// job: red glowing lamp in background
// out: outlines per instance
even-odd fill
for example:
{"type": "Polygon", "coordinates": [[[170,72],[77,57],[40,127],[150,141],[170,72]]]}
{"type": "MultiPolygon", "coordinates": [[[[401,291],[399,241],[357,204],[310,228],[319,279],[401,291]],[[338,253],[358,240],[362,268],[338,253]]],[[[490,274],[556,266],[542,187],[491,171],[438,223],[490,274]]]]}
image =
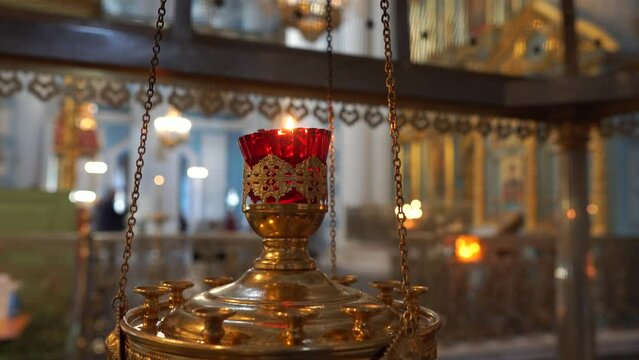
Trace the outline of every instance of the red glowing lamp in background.
{"type": "MultiPolygon", "coordinates": [[[[309,128],[295,128],[288,129],[259,130],[253,133],[241,136],[238,141],[242,154],[247,165],[252,168],[268,155],[273,155],[285,162],[293,168],[308,159],[315,157],[325,166],[330,143],[331,133],[327,129],[309,128]]],[[[312,203],[316,201],[308,201],[296,188],[292,188],[289,192],[285,194],[277,201],[273,198],[262,199],[251,190],[248,195],[254,203],[260,202],[267,203],[312,203]]],[[[271,168],[267,169],[259,169],[265,171],[264,177],[272,177],[274,186],[281,177],[290,175],[286,170],[278,168],[271,168]]],[[[314,171],[310,167],[307,171],[314,171]]]]}
{"type": "Polygon", "coordinates": [[[456,258],[459,262],[466,263],[475,263],[481,261],[483,258],[483,252],[480,241],[479,237],[472,235],[461,235],[456,238],[455,243],[455,254],[456,258]]]}

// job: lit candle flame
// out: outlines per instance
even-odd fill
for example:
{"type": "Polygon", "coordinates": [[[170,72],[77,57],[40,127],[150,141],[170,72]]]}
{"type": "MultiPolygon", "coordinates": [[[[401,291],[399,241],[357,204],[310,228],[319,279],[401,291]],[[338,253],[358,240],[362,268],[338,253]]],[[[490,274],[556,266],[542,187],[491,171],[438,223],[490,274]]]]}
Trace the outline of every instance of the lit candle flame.
{"type": "Polygon", "coordinates": [[[286,115],[284,118],[284,129],[288,130],[292,130],[295,129],[296,125],[296,119],[291,115],[286,115]]]}

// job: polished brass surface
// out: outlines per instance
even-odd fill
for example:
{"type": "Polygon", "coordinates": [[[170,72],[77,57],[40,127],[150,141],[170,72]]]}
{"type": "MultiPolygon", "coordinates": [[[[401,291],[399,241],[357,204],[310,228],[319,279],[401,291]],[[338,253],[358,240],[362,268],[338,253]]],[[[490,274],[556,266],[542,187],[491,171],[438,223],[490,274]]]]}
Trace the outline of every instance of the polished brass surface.
{"type": "Polygon", "coordinates": [[[263,238],[263,251],[259,258],[255,260],[255,269],[285,270],[309,270],[317,268],[315,262],[310,256],[307,250],[308,237],[317,231],[322,221],[326,211],[326,206],[318,204],[249,204],[244,207],[245,214],[253,230],[263,238]]]}
{"type": "Polygon", "coordinates": [[[234,315],[235,315],[236,311],[232,309],[228,308],[204,307],[194,309],[192,313],[204,321],[204,327],[202,334],[204,342],[208,344],[219,344],[225,334],[222,324],[225,320],[234,315]]]}
{"type": "MultiPolygon", "coordinates": [[[[388,345],[400,323],[401,306],[389,306],[362,292],[331,280],[316,268],[306,249],[307,239],[319,226],[326,211],[326,205],[300,204],[250,204],[243,208],[251,226],[263,239],[264,251],[253,267],[237,280],[223,285],[229,278],[206,278],[212,289],[194,296],[173,308],[170,301],[152,304],[151,311],[145,307],[134,308],[127,313],[120,324],[125,337],[127,359],[233,359],[240,358],[263,359],[296,358],[369,359],[378,357],[388,345]]],[[[440,324],[439,318],[429,310],[422,309],[421,320],[424,345],[434,341],[434,333],[440,324]]],[[[179,292],[191,284],[187,282],[165,281],[163,286],[149,286],[142,288],[147,296],[153,295],[156,300],[170,289],[179,292]]],[[[107,339],[110,354],[117,354],[113,347],[118,342],[115,334],[107,339]]],[[[345,276],[342,280],[352,283],[354,276],[345,276]]]]}
{"type": "Polygon", "coordinates": [[[205,284],[209,285],[212,288],[216,288],[230,283],[233,282],[233,278],[229,276],[220,276],[218,277],[208,277],[203,280],[205,284]]]}
{"type": "Polygon", "coordinates": [[[424,294],[428,292],[428,287],[419,285],[413,285],[408,288],[408,296],[404,303],[406,309],[415,313],[419,312],[420,304],[419,299],[420,295],[424,294]]]}
{"type": "Polygon", "coordinates": [[[331,280],[341,285],[345,286],[349,286],[353,284],[358,280],[357,276],[353,275],[345,275],[343,276],[335,276],[331,277],[331,280]]]}
{"type": "Polygon", "coordinates": [[[342,307],[342,311],[353,319],[352,336],[357,341],[363,341],[369,338],[371,334],[371,330],[369,327],[369,320],[380,313],[384,308],[384,306],[379,304],[359,304],[355,305],[342,307]]]}
{"type": "Polygon", "coordinates": [[[376,298],[386,305],[391,306],[394,300],[393,295],[394,290],[402,283],[396,280],[386,280],[384,281],[373,281],[369,284],[380,291],[378,295],[376,298]]]}
{"type": "Polygon", "coordinates": [[[169,291],[169,299],[168,301],[170,309],[175,309],[184,302],[183,291],[194,286],[192,282],[180,280],[166,280],[161,282],[160,286],[167,288],[169,291]]]}
{"type": "Polygon", "coordinates": [[[289,346],[302,345],[307,338],[303,328],[306,323],[318,316],[317,310],[311,307],[299,307],[301,308],[291,307],[275,313],[277,317],[285,321],[286,325],[283,335],[284,343],[289,346]]]}
{"type": "Polygon", "coordinates": [[[135,292],[143,296],[144,296],[144,303],[143,307],[144,309],[142,326],[142,330],[151,332],[156,330],[156,326],[159,319],[158,317],[159,307],[159,298],[170,290],[162,286],[148,285],[146,286],[139,286],[134,289],[135,292]]]}

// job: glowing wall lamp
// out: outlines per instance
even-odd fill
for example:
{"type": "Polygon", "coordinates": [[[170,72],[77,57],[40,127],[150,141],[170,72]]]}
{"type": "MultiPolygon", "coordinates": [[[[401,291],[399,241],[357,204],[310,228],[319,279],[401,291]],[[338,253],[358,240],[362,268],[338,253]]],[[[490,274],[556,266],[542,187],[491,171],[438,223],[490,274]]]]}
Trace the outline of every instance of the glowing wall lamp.
{"type": "Polygon", "coordinates": [[[455,254],[456,258],[459,262],[466,263],[475,263],[481,261],[483,257],[483,251],[481,246],[481,242],[478,236],[471,235],[461,235],[456,238],[455,243],[455,254]]]}
{"type": "Polygon", "coordinates": [[[86,173],[93,174],[103,174],[107,172],[108,168],[107,164],[105,162],[99,161],[89,161],[84,164],[84,169],[86,173]]]}
{"type": "Polygon", "coordinates": [[[204,167],[192,166],[187,169],[187,176],[192,179],[203,179],[207,178],[209,174],[208,170],[204,167]]]}
{"type": "Polygon", "coordinates": [[[156,130],[161,143],[168,148],[172,148],[188,140],[189,135],[192,125],[190,120],[181,116],[180,112],[171,107],[165,116],[156,118],[154,121],[154,127],[156,130]]]}
{"type": "Polygon", "coordinates": [[[94,203],[97,197],[95,192],[87,190],[74,190],[76,191],[71,191],[69,195],[69,200],[74,203],[87,204],[94,203]]]}

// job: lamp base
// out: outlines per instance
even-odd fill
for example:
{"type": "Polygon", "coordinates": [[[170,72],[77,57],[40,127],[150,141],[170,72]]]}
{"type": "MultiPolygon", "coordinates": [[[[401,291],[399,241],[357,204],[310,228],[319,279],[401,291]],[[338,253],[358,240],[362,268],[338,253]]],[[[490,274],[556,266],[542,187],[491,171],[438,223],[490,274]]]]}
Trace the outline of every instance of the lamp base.
{"type": "MultiPolygon", "coordinates": [[[[126,341],[125,348],[128,359],[176,360],[235,359],[375,359],[380,357],[391,342],[400,322],[402,303],[395,301],[388,305],[365,293],[331,280],[323,273],[317,270],[305,247],[307,239],[319,226],[326,210],[325,205],[273,204],[247,205],[245,212],[253,229],[263,238],[264,252],[255,262],[255,266],[236,281],[196,295],[171,310],[167,302],[160,302],[153,317],[161,319],[155,327],[144,326],[144,320],[149,318],[148,308],[139,307],[129,310],[119,325],[126,341]]],[[[417,358],[431,360],[436,358],[435,334],[441,323],[437,313],[422,308],[419,330],[411,342],[426,350],[417,358]]],[[[119,340],[112,333],[107,340],[110,358],[117,359],[119,340]]]]}

